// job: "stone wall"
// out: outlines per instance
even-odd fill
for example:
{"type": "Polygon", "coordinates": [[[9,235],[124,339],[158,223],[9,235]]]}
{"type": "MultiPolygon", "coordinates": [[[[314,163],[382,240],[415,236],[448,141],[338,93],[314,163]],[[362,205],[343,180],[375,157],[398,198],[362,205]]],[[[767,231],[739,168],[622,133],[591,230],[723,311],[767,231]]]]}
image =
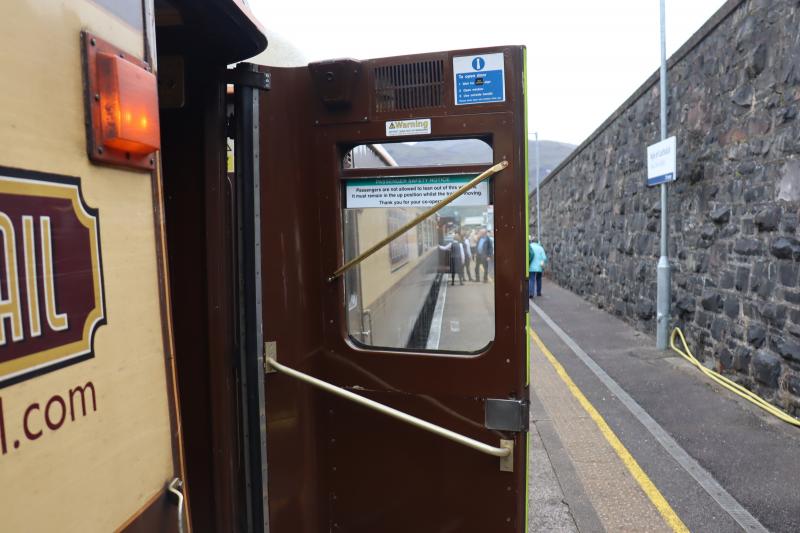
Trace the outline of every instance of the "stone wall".
{"type": "MultiPolygon", "coordinates": [[[[670,59],[668,132],[678,138],[678,181],[669,186],[670,255],[672,268],[672,324],[682,327],[696,357],[795,413],[800,413],[800,290],[798,283],[800,244],[798,237],[800,194],[800,0],[731,0],[670,59]]],[[[648,333],[655,333],[656,265],[659,253],[660,217],[659,190],[646,188],[645,147],[659,139],[659,92],[657,72],[541,184],[542,241],[550,256],[549,276],[563,286],[648,333]]]]}

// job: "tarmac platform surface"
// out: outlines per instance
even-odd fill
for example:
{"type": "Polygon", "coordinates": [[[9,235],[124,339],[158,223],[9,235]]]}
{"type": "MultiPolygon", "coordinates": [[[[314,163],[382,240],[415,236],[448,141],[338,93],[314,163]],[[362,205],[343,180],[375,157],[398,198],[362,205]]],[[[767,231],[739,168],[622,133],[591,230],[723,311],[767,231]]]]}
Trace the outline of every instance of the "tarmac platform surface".
{"type": "Polygon", "coordinates": [[[713,532],[757,531],[800,532],[800,430],[778,420],[708,380],[675,353],[658,351],[652,338],[545,279],[544,296],[536,298],[531,308],[531,444],[530,531],[607,531],[611,532],[680,531],[713,532]]]}

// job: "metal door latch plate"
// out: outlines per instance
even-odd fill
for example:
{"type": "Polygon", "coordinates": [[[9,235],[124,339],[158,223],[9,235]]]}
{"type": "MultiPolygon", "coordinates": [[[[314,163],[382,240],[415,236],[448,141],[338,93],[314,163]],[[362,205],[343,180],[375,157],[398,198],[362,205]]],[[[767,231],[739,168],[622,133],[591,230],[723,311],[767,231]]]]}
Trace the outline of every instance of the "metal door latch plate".
{"type": "Polygon", "coordinates": [[[512,432],[527,432],[529,424],[529,403],[518,400],[486,398],[485,403],[485,427],[488,429],[512,432]]]}

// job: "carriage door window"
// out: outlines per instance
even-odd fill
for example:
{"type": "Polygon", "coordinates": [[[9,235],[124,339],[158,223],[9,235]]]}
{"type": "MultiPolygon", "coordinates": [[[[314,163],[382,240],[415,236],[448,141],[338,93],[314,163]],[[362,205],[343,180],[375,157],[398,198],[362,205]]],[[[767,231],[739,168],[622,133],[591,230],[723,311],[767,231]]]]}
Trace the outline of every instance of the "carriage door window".
{"type": "MultiPolygon", "coordinates": [[[[490,178],[436,213],[426,218],[348,272],[344,277],[348,330],[350,337],[359,344],[382,349],[476,353],[486,348],[495,336],[494,249],[493,206],[491,202],[491,182],[490,178]]],[[[431,166],[492,165],[492,148],[480,139],[456,140],[357,146],[345,155],[343,168],[384,169],[372,176],[343,179],[343,220],[345,261],[349,260],[421,215],[429,208],[474,178],[480,172],[431,172],[431,166]],[[406,167],[397,177],[386,177],[386,167],[406,167]],[[407,167],[425,167],[424,172],[410,172],[407,167]]]]}

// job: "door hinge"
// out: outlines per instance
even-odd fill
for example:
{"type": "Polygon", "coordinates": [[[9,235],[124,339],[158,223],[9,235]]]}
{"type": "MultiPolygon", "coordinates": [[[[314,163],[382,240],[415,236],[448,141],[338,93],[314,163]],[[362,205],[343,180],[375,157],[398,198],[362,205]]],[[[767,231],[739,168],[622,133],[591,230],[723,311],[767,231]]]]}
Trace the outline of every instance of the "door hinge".
{"type": "Polygon", "coordinates": [[[497,399],[487,398],[485,401],[485,427],[488,429],[513,432],[527,432],[529,427],[529,403],[526,401],[506,399],[497,399]]]}
{"type": "Polygon", "coordinates": [[[269,72],[260,72],[257,65],[250,63],[238,63],[235,69],[228,70],[226,74],[226,82],[235,85],[250,87],[263,90],[271,90],[271,76],[269,72]]]}

